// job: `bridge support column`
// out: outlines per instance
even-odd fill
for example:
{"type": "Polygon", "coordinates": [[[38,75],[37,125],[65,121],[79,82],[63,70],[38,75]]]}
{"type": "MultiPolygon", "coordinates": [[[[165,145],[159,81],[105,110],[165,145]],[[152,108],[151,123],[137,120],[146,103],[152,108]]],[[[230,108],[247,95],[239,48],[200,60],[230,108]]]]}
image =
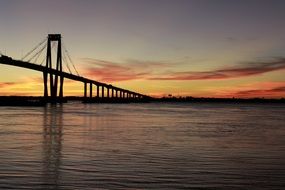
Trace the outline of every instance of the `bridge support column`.
{"type": "Polygon", "coordinates": [[[43,73],[44,87],[44,98],[47,99],[48,95],[48,86],[47,84],[48,80],[47,82],[48,78],[48,74],[45,70],[43,73]]]}
{"type": "Polygon", "coordinates": [[[110,89],[111,88],[107,87],[107,98],[110,98],[110,89]]]}
{"type": "Polygon", "coordinates": [[[60,79],[60,88],[59,95],[60,99],[63,99],[63,87],[64,77],[61,76],[60,79]]]}
{"type": "Polygon", "coordinates": [[[102,99],[104,99],[104,86],[102,86],[102,99]]]}
{"type": "Polygon", "coordinates": [[[87,98],[87,84],[88,83],[84,82],[84,98],[87,98]]]}
{"type": "Polygon", "coordinates": [[[92,83],[90,83],[90,93],[89,91],[90,95],[90,98],[92,98],[92,83]]]}
{"type": "Polygon", "coordinates": [[[61,76],[62,70],[62,58],[61,39],[61,35],[59,34],[49,34],[48,37],[47,46],[46,65],[46,69],[43,73],[44,83],[44,96],[48,101],[48,84],[47,86],[48,80],[48,76],[49,74],[49,80],[50,86],[49,84],[50,92],[50,99],[51,103],[62,102],[63,94],[63,86],[64,78],[65,77],[61,76]],[[57,51],[56,66],[55,71],[56,69],[57,73],[54,73],[48,72],[49,69],[53,69],[52,63],[51,50],[51,43],[54,41],[58,42],[57,43],[57,51]],[[59,95],[58,92],[58,85],[59,87],[59,95]],[[59,82],[58,80],[59,77],[59,82]]]}
{"type": "Polygon", "coordinates": [[[96,91],[97,95],[97,98],[99,98],[99,94],[100,88],[99,90],[99,85],[97,85],[97,93],[96,91]]]}

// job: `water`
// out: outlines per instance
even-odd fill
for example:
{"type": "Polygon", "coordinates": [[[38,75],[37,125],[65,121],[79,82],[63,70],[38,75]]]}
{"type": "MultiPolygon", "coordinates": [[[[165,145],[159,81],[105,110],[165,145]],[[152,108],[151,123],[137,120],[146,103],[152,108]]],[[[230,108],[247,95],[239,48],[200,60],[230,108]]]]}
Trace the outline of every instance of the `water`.
{"type": "Polygon", "coordinates": [[[157,103],[143,104],[91,104],[69,103],[62,106],[36,107],[0,107],[0,189],[281,189],[285,187],[285,105],[231,104],[161,104],[157,103]]]}

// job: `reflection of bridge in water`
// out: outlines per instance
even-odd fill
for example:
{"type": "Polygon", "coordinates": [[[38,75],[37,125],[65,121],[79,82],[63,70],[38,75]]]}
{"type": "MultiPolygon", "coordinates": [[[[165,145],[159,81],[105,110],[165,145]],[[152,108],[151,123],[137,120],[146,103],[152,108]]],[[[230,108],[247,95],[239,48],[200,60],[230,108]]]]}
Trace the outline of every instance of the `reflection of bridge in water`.
{"type": "Polygon", "coordinates": [[[42,147],[43,155],[43,179],[44,185],[48,187],[52,187],[52,189],[58,189],[61,174],[60,171],[62,155],[61,156],[62,144],[63,128],[62,109],[62,105],[57,106],[52,104],[50,107],[44,107],[43,120],[43,149],[42,147]]]}
{"type": "Polygon", "coordinates": [[[91,101],[95,100],[99,102],[108,101],[140,101],[149,98],[148,96],[132,91],[90,79],[80,76],[79,75],[66,49],[62,54],[62,43],[60,34],[49,34],[47,40],[45,40],[40,43],[21,60],[16,60],[10,57],[1,54],[0,60],[0,64],[15,66],[42,72],[43,73],[44,91],[44,99],[49,102],[62,102],[64,95],[63,89],[64,79],[70,79],[74,81],[78,81],[84,83],[84,101],[91,101]],[[42,66],[43,62],[40,64],[31,63],[32,59],[36,62],[46,47],[47,51],[45,60],[46,64],[42,66]],[[71,72],[71,68],[67,63],[66,67],[70,71],[68,72],[63,71],[63,67],[62,60],[64,60],[71,63],[77,75],[71,72]],[[53,68],[52,61],[52,50],[55,46],[57,42],[57,55],[55,60],[56,64],[56,68],[53,68]],[[96,86],[96,95],[93,99],[93,86],[96,86]],[[32,57],[27,61],[23,60],[29,56],[32,57]],[[63,53],[67,52],[67,56],[63,53]]]}

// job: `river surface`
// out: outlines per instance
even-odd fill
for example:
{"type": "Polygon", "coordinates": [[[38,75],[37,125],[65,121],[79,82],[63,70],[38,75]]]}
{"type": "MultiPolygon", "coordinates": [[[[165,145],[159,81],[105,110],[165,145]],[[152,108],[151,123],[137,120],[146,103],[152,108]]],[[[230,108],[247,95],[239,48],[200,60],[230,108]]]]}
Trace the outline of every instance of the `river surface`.
{"type": "Polygon", "coordinates": [[[285,105],[271,104],[238,104],[176,103],[120,104],[83,104],[74,102],[56,106],[38,107],[0,107],[0,189],[168,189],[285,189],[285,105]]]}

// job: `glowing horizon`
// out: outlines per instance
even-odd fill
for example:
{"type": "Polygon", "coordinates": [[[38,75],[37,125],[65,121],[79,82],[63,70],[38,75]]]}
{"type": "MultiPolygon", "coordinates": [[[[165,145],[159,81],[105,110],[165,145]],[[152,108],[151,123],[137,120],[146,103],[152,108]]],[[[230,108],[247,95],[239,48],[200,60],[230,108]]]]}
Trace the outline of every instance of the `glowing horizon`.
{"type": "MultiPolygon", "coordinates": [[[[251,98],[255,97],[274,98],[285,98],[285,55],[284,37],[285,25],[283,21],[285,17],[284,11],[285,5],[284,1],[274,0],[269,2],[264,0],[258,0],[231,2],[225,0],[209,1],[189,1],[183,0],[175,1],[138,1],[124,0],[119,2],[111,0],[103,1],[55,1],[41,2],[30,0],[24,2],[14,0],[1,2],[0,13],[0,23],[3,27],[0,32],[0,52],[14,58],[19,59],[45,37],[47,33],[61,33],[68,49],[73,58],[79,72],[82,76],[148,95],[161,97],[171,95],[175,96],[251,98]]],[[[24,69],[4,65],[0,65],[0,95],[43,95],[42,74],[24,69]]],[[[83,96],[83,84],[65,80],[65,96],[83,96]]]]}

